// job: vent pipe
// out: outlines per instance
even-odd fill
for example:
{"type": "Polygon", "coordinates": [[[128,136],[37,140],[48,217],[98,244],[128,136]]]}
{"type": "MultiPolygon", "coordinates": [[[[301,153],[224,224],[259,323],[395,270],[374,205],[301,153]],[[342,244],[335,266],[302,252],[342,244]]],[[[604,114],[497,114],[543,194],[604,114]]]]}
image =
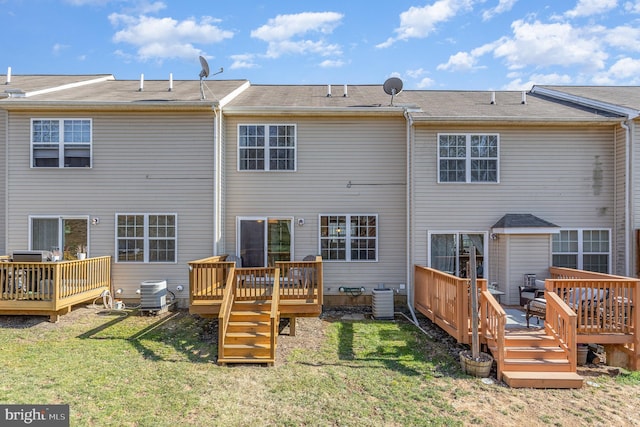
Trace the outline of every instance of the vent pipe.
{"type": "Polygon", "coordinates": [[[494,90],[491,94],[491,99],[490,103],[493,105],[497,104],[496,103],[496,97],[495,92],[494,90]]]}
{"type": "Polygon", "coordinates": [[[11,67],[8,67],[6,79],[6,83],[5,84],[7,85],[11,83],[11,71],[12,71],[11,67]]]}
{"type": "Polygon", "coordinates": [[[173,75],[171,72],[169,75],[169,87],[168,91],[171,92],[173,89],[173,75]]]}
{"type": "Polygon", "coordinates": [[[348,88],[347,84],[344,84],[343,91],[343,97],[348,97],[348,88]]]}
{"type": "Polygon", "coordinates": [[[333,96],[332,95],[331,90],[331,85],[327,85],[327,92],[326,96],[329,97],[333,96]]]}
{"type": "Polygon", "coordinates": [[[526,95],[526,91],[522,91],[522,97],[521,104],[526,104],[527,102],[526,95]]]}
{"type": "Polygon", "coordinates": [[[144,88],[144,74],[141,74],[140,76],[140,80],[139,91],[142,92],[144,88]]]}

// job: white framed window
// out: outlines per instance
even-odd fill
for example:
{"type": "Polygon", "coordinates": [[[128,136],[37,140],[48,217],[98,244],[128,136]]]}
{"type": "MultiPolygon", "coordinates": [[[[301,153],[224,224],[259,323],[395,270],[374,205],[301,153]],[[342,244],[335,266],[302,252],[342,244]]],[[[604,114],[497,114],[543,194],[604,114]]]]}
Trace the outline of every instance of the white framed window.
{"type": "Polygon", "coordinates": [[[177,262],[177,214],[136,214],[116,214],[116,241],[117,255],[116,262],[172,263],[177,262]]]}
{"type": "Polygon", "coordinates": [[[610,229],[565,229],[552,236],[552,261],[554,266],[571,268],[610,274],[611,247],[610,234],[610,229]]]}
{"type": "Polygon", "coordinates": [[[499,183],[499,134],[454,133],[456,134],[442,133],[438,135],[438,183],[499,183]]]}
{"type": "Polygon", "coordinates": [[[296,126],[291,124],[239,124],[238,129],[238,171],[296,171],[296,126]]]}
{"type": "Polygon", "coordinates": [[[31,167],[36,168],[44,167],[59,168],[92,168],[92,120],[87,118],[56,119],[52,118],[31,119],[31,167]]]}
{"type": "Polygon", "coordinates": [[[488,272],[484,270],[488,260],[486,256],[487,238],[487,232],[461,231],[434,231],[428,233],[428,247],[429,267],[460,277],[470,277],[469,264],[472,253],[471,247],[475,247],[476,267],[476,277],[481,278],[488,277],[488,272]]]}
{"type": "Polygon", "coordinates": [[[329,261],[378,261],[378,216],[374,214],[340,214],[338,215],[320,215],[319,244],[319,249],[323,259],[329,261]]]}
{"type": "Polygon", "coordinates": [[[89,241],[89,216],[68,216],[50,215],[48,216],[29,216],[29,232],[30,250],[45,251],[51,252],[52,256],[57,256],[59,260],[73,260],[78,259],[77,253],[89,253],[88,243],[89,241]]]}

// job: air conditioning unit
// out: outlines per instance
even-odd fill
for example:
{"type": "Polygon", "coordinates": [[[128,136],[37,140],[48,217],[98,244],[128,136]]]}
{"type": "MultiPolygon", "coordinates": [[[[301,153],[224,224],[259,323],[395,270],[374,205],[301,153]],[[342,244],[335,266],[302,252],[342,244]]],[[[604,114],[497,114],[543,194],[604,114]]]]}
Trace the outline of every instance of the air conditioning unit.
{"type": "Polygon", "coordinates": [[[372,290],[372,307],[373,317],[378,320],[394,320],[394,293],[392,289],[382,288],[372,290]]]}
{"type": "Polygon", "coordinates": [[[141,300],[140,301],[140,311],[143,311],[157,313],[161,311],[165,311],[167,308],[167,284],[166,280],[150,280],[141,282],[140,291],[141,300]]]}

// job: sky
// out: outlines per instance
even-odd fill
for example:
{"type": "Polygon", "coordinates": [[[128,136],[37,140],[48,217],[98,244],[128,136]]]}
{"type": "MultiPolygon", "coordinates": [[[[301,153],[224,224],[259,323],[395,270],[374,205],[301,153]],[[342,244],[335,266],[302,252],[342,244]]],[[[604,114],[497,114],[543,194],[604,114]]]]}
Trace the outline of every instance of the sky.
{"type": "Polygon", "coordinates": [[[389,77],[400,77],[406,89],[451,90],[526,90],[535,84],[556,85],[640,85],[640,0],[214,0],[0,0],[0,73],[25,74],[112,74],[118,79],[168,79],[171,72],[174,79],[198,79],[201,68],[199,56],[205,57],[211,71],[208,80],[248,79],[255,84],[381,84],[389,77]]]}

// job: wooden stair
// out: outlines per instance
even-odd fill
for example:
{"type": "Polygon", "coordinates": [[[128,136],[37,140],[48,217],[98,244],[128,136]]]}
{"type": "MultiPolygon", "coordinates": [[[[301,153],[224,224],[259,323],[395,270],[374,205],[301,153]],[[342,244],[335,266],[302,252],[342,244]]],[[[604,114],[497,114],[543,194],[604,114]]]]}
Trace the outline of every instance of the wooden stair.
{"type": "Polygon", "coordinates": [[[505,357],[503,363],[502,378],[505,383],[514,388],[582,388],[583,380],[572,367],[565,353],[555,341],[553,337],[536,330],[507,333],[505,337],[505,357]]]}
{"type": "Polygon", "coordinates": [[[218,364],[223,365],[233,363],[258,363],[272,365],[274,361],[273,353],[271,347],[271,335],[272,327],[270,319],[271,301],[235,301],[232,307],[222,346],[219,350],[218,364]]]}

